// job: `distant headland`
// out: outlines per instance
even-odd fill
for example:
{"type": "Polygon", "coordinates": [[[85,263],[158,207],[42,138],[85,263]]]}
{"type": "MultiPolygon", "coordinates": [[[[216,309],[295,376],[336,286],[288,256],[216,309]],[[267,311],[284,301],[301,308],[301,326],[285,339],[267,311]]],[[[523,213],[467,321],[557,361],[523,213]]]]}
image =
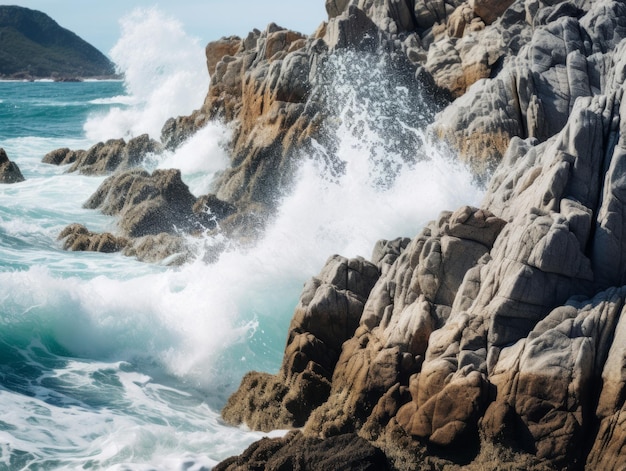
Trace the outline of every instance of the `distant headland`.
{"type": "Polygon", "coordinates": [[[60,81],[74,81],[86,78],[116,78],[114,64],[104,54],[72,32],[60,26],[51,18],[42,12],[22,7],[2,5],[0,9],[0,78],[32,80],[37,79],[52,79],[60,81]]]}

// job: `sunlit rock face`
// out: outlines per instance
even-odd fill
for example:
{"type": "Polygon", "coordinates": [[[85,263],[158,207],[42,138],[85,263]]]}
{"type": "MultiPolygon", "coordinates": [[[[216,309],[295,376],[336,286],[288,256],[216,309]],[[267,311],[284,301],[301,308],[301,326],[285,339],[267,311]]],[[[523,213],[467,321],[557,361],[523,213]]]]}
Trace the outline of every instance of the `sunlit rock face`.
{"type": "MultiPolygon", "coordinates": [[[[335,258],[305,287],[292,324],[280,373],[250,373],[223,413],[227,420],[265,429],[302,426],[304,435],[328,440],[355,432],[383,450],[392,469],[434,469],[461,464],[473,470],[492,462],[487,450],[499,450],[498,459],[513,469],[620,469],[626,466],[624,415],[625,362],[623,315],[626,291],[623,158],[625,154],[623,107],[626,10],[622,2],[412,2],[327,1],[328,23],[303,43],[303,54],[311,44],[330,54],[347,44],[369,51],[394,47],[413,68],[413,77],[452,101],[433,118],[432,132],[453,147],[489,181],[481,207],[451,208],[414,237],[380,242],[370,261],[335,258]],[[346,283],[346,274],[353,273],[354,284],[346,283]],[[328,336],[329,321],[337,334],[328,336]]],[[[236,61],[226,58],[224,67],[236,61]]]]}

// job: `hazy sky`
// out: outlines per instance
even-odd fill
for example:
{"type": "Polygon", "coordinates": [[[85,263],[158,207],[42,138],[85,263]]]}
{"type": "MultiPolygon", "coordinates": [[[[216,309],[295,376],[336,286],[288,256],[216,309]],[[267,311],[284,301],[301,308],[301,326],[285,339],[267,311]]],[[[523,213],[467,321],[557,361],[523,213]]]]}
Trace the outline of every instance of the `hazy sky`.
{"type": "Polygon", "coordinates": [[[180,21],[188,35],[199,38],[202,44],[223,36],[234,35],[244,36],[254,28],[262,29],[271,22],[308,34],[312,33],[321,22],[327,18],[324,6],[324,0],[169,0],[165,1],[145,0],[17,0],[0,3],[7,5],[17,5],[41,11],[47,14],[63,27],[70,30],[106,54],[110,51],[119,37],[120,32],[119,19],[136,8],[157,7],[168,16],[180,21]]]}

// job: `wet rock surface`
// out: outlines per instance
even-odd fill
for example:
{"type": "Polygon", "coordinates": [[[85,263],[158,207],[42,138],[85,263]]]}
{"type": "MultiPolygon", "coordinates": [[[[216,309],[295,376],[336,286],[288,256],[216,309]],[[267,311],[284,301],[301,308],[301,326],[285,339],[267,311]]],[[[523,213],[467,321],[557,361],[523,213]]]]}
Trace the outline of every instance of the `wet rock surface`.
{"type": "Polygon", "coordinates": [[[71,150],[67,148],[62,148],[52,151],[44,156],[42,162],[56,165],[69,165],[68,172],[77,172],[88,175],[107,175],[117,170],[126,170],[138,166],[148,155],[161,153],[163,149],[161,144],[145,134],[131,139],[127,142],[123,139],[112,139],[105,142],[99,142],[87,150],[71,150]]]}
{"type": "Polygon", "coordinates": [[[14,161],[10,161],[4,149],[0,148],[0,183],[6,184],[15,183],[21,182],[25,180],[18,166],[14,161]]]}

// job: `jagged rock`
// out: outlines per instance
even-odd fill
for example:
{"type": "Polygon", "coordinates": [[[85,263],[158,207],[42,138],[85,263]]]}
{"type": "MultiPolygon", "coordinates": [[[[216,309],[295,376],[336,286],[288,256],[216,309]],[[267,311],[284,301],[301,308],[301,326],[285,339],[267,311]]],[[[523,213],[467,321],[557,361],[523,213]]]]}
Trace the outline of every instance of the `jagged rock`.
{"type": "Polygon", "coordinates": [[[217,64],[226,56],[233,56],[238,52],[241,47],[241,38],[234,36],[222,38],[216,41],[211,42],[207,45],[205,50],[207,62],[207,67],[210,77],[214,74],[217,64]]]}
{"type": "Polygon", "coordinates": [[[351,0],[325,0],[325,7],[329,17],[331,19],[341,14],[346,8],[351,0]]]}
{"type": "MultiPolygon", "coordinates": [[[[293,321],[280,374],[252,373],[226,408],[237,412],[235,422],[260,423],[263,428],[303,425],[303,435],[328,439],[354,432],[381,447],[397,469],[443,469],[449,465],[427,454],[464,455],[454,464],[483,469],[489,443],[496,442],[496,450],[513,449],[533,454],[508,468],[621,469],[626,465],[622,452],[626,442],[624,315],[626,272],[623,261],[626,252],[623,166],[626,105],[622,106],[626,62],[626,6],[617,0],[545,2],[539,0],[447,2],[413,2],[414,25],[403,24],[396,2],[357,0],[326,3],[330,19],[321,42],[307,41],[302,52],[337,53],[341,42],[401,50],[406,59],[432,74],[435,82],[461,96],[438,117],[433,131],[470,155],[479,171],[504,156],[492,180],[481,209],[465,207],[441,215],[412,240],[380,241],[371,260],[381,274],[370,292],[342,312],[351,312],[349,323],[320,322],[337,316],[337,305],[351,305],[350,290],[339,296],[333,283],[316,281],[307,285],[293,321]],[[359,29],[374,38],[363,42],[359,29]]],[[[246,65],[227,58],[221,65],[224,78],[232,78],[233,90],[245,83],[246,65]]],[[[309,61],[309,81],[324,62],[309,61]]],[[[261,33],[248,39],[248,47],[259,42],[261,33]]]]}
{"type": "MultiPolygon", "coordinates": [[[[437,120],[436,127],[439,136],[447,140],[477,165],[482,161],[499,160],[513,136],[537,138],[541,143],[564,128],[577,98],[604,93],[611,80],[609,63],[616,47],[626,35],[626,7],[623,3],[605,0],[593,4],[591,10],[579,19],[577,8],[567,12],[574,15],[563,17],[549,16],[542,19],[550,22],[535,29],[530,42],[520,50],[518,55],[506,63],[503,69],[494,80],[478,81],[470,91],[445,110],[437,120]],[[561,84],[569,84],[565,89],[561,84]]],[[[524,11],[515,3],[509,16],[520,23],[524,11]]],[[[525,16],[526,22],[533,25],[533,18],[525,16]]],[[[493,27],[500,27],[505,14],[493,27]]]]}
{"type": "Polygon", "coordinates": [[[502,15],[505,11],[515,0],[469,0],[469,4],[475,14],[481,18],[487,25],[492,23],[502,15]]]}
{"type": "Polygon", "coordinates": [[[68,148],[61,148],[48,152],[41,161],[44,163],[55,165],[62,165],[71,163],[75,162],[78,152],[85,152],[83,151],[73,151],[68,148]]]}
{"type": "Polygon", "coordinates": [[[407,384],[409,376],[420,369],[427,349],[429,336],[444,323],[448,316],[456,293],[467,270],[488,252],[504,222],[490,214],[474,208],[464,207],[453,213],[446,213],[436,222],[431,223],[420,235],[413,239],[372,289],[354,336],[345,343],[333,375],[331,394],[328,401],[313,412],[306,426],[307,431],[325,436],[353,430],[363,424],[381,396],[398,382],[407,384]]]}
{"type": "Polygon", "coordinates": [[[197,198],[191,194],[186,184],[182,183],[180,171],[175,169],[165,170],[155,170],[151,175],[145,170],[134,169],[118,173],[106,179],[85,204],[86,209],[99,209],[105,214],[119,216],[118,224],[123,234],[129,237],[139,237],[147,235],[156,235],[162,232],[175,234],[179,231],[188,232],[195,229],[198,222],[192,211],[197,198]]]}
{"type": "MultiPolygon", "coordinates": [[[[582,443],[593,426],[594,385],[599,383],[603,365],[612,368],[607,360],[615,327],[623,312],[626,288],[612,289],[585,300],[575,298],[553,311],[540,322],[526,338],[509,347],[503,348],[489,380],[497,389],[496,399],[489,407],[482,423],[483,429],[488,436],[495,438],[502,437],[563,469],[577,469],[584,460],[582,443]]],[[[604,396],[608,391],[606,382],[602,388],[604,396]]],[[[605,466],[601,469],[617,469],[605,466]]]]}
{"type": "Polygon", "coordinates": [[[10,161],[4,149],[0,147],[0,182],[5,184],[10,183],[16,183],[21,182],[25,180],[18,166],[15,162],[10,161]]]}
{"type": "Polygon", "coordinates": [[[121,237],[117,237],[110,233],[95,233],[88,230],[84,225],[74,223],[64,228],[58,236],[58,240],[63,240],[63,249],[74,251],[91,251],[109,253],[120,252],[128,243],[128,239],[121,237]]]}
{"type": "Polygon", "coordinates": [[[329,259],[319,276],[308,282],[302,294],[290,326],[283,363],[277,376],[264,373],[252,372],[245,376],[238,390],[229,400],[222,412],[224,419],[230,423],[237,424],[244,423],[251,427],[267,430],[302,426],[313,409],[325,401],[330,390],[330,382],[343,342],[352,336],[356,328],[363,309],[363,304],[379,275],[377,267],[362,259],[349,259],[336,256],[329,259]]]}
{"type": "Polygon", "coordinates": [[[343,435],[326,440],[322,440],[310,437],[305,437],[301,432],[290,432],[283,438],[270,439],[266,438],[254,443],[238,457],[229,458],[215,467],[214,471],[246,471],[255,469],[274,470],[284,469],[318,471],[336,470],[371,471],[385,471],[389,468],[384,454],[365,440],[354,434],[343,435]]]}
{"type": "Polygon", "coordinates": [[[341,14],[331,19],[326,29],[326,33],[324,40],[331,50],[350,48],[356,48],[374,51],[380,43],[379,40],[380,32],[378,27],[374,22],[364,11],[357,7],[351,5],[341,14]]]}
{"type": "Polygon", "coordinates": [[[196,258],[197,254],[193,244],[183,235],[175,235],[161,232],[155,235],[148,235],[138,238],[130,239],[123,251],[123,255],[134,257],[140,261],[150,263],[159,263],[163,265],[174,266],[178,266],[196,258]]]}
{"type": "MultiPolygon", "coordinates": [[[[163,127],[161,140],[167,148],[174,148],[195,131],[213,119],[223,120],[233,131],[230,145],[231,163],[215,184],[215,195],[220,199],[236,206],[239,212],[248,207],[263,207],[258,212],[271,215],[285,191],[290,188],[300,160],[321,144],[330,148],[338,144],[334,142],[335,130],[345,108],[338,105],[334,92],[337,85],[332,67],[337,54],[359,54],[369,51],[374,57],[361,59],[369,70],[373,59],[391,69],[389,83],[381,83],[380,89],[398,94],[399,89],[407,90],[407,102],[416,101],[416,108],[421,102],[421,78],[416,78],[416,65],[408,59],[401,47],[395,51],[391,23],[384,21],[391,13],[395,24],[407,34],[414,28],[411,8],[406,1],[381,3],[376,1],[349,5],[332,2],[328,4],[331,20],[309,38],[271,23],[264,31],[254,30],[245,38],[224,38],[207,46],[207,61],[212,72],[210,89],[203,106],[190,116],[170,119],[163,127]],[[372,48],[379,44],[384,44],[385,55],[380,58],[372,48]]],[[[414,123],[410,121],[392,131],[403,129],[399,137],[392,135],[387,140],[407,149],[401,158],[415,159],[416,134],[408,131],[414,123]]],[[[418,35],[414,34],[405,42],[414,58],[421,54],[418,35]]],[[[329,151],[329,166],[339,169],[343,163],[334,161],[333,151],[329,151]]],[[[229,218],[232,223],[246,220],[246,216],[229,218]]],[[[431,116],[431,110],[423,109],[423,115],[431,116]]],[[[234,228],[233,233],[243,230],[234,228]]]]}
{"type": "Polygon", "coordinates": [[[103,175],[111,173],[116,170],[125,170],[139,165],[148,154],[157,154],[163,151],[160,143],[151,139],[145,134],[132,139],[127,142],[123,139],[114,139],[96,144],[87,150],[71,150],[67,148],[63,148],[52,151],[44,156],[42,162],[57,165],[71,165],[68,171],[73,172],[77,171],[83,174],[92,175],[103,175]]]}
{"type": "MultiPolygon", "coordinates": [[[[624,400],[626,392],[626,316],[623,311],[623,295],[621,315],[617,316],[617,302],[613,307],[612,313],[617,319],[601,319],[606,325],[618,321],[614,331],[612,343],[602,370],[601,380],[594,379],[601,382],[602,386],[595,413],[599,426],[594,442],[586,463],[586,469],[599,469],[614,470],[623,469],[626,465],[626,456],[623,451],[626,444],[626,404],[624,400]]],[[[596,341],[596,348],[600,347],[604,349],[609,345],[608,339],[602,344],[596,341]]],[[[597,357],[594,373],[597,375],[601,357],[597,357]]],[[[610,290],[607,294],[605,304],[613,300],[607,295],[611,294],[610,290]]],[[[606,327],[604,332],[611,333],[606,327]]]]}
{"type": "Polygon", "coordinates": [[[121,252],[125,255],[135,257],[140,261],[154,263],[158,262],[167,265],[180,265],[190,260],[194,254],[192,249],[186,241],[184,237],[163,233],[136,238],[118,237],[108,232],[102,233],[91,232],[84,225],[74,223],[64,228],[58,236],[58,240],[63,241],[63,250],[80,251],[91,251],[107,253],[121,252]]]}
{"type": "Polygon", "coordinates": [[[213,194],[209,194],[198,197],[192,208],[193,213],[200,217],[205,219],[205,227],[211,227],[210,220],[222,220],[236,213],[237,209],[235,206],[218,198],[213,194]]]}

